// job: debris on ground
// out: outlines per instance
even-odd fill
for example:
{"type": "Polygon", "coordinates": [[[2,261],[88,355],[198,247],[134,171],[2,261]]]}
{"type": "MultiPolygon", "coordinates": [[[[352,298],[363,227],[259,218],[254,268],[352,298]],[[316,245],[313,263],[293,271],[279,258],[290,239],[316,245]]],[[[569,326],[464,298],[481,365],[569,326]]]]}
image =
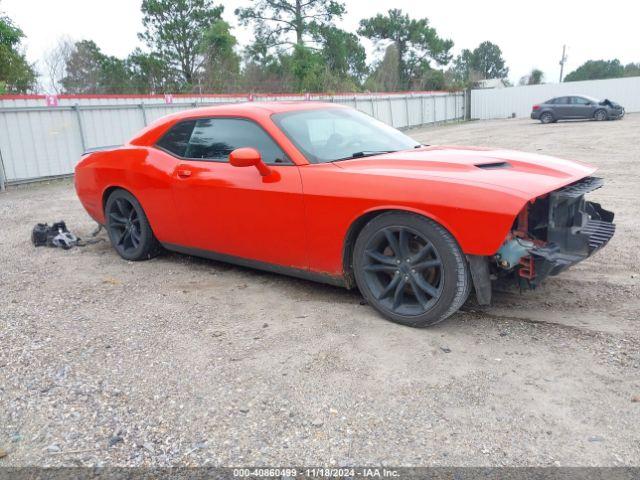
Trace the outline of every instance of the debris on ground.
{"type": "MultiPolygon", "coordinates": [[[[67,250],[77,246],[85,246],[105,240],[103,238],[86,240],[84,241],[79,237],[69,231],[64,221],[59,221],[50,225],[46,223],[37,223],[32,230],[31,239],[34,246],[38,247],[43,246],[55,248],[60,248],[67,250]]],[[[100,226],[92,233],[92,237],[96,237],[102,227],[100,226]]]]}

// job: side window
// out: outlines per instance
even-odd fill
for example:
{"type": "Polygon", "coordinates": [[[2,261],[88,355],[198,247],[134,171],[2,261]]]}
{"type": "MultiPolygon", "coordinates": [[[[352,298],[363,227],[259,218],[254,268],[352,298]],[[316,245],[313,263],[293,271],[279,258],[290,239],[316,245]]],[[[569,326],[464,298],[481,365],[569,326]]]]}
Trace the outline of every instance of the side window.
{"type": "Polygon", "coordinates": [[[563,105],[569,104],[570,97],[557,97],[554,103],[556,104],[563,105]]]}
{"type": "Polygon", "coordinates": [[[589,105],[590,103],[590,101],[582,97],[571,97],[572,101],[573,104],[580,105],[589,105]]]}
{"type": "Polygon", "coordinates": [[[190,139],[196,123],[195,119],[189,121],[181,122],[170,129],[157,143],[158,146],[180,157],[184,157],[190,139]]]}
{"type": "Polygon", "coordinates": [[[288,163],[283,152],[263,129],[252,121],[241,119],[217,118],[197,120],[184,156],[185,158],[221,161],[228,161],[228,156],[233,150],[243,147],[252,147],[259,151],[265,164],[279,164],[288,163]]]}

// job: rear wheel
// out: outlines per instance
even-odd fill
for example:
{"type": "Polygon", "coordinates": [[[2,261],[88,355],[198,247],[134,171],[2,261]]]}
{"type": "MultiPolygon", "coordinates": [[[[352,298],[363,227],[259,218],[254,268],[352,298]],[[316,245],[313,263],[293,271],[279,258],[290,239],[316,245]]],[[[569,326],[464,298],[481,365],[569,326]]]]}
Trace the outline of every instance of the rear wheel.
{"type": "Polygon", "coordinates": [[[555,120],[554,115],[550,112],[545,112],[541,114],[540,119],[541,123],[546,124],[553,123],[555,120]]]}
{"type": "Polygon", "coordinates": [[[602,121],[607,120],[607,118],[608,116],[606,111],[602,109],[598,110],[594,113],[594,119],[597,121],[602,121]]]}
{"type": "Polygon", "coordinates": [[[353,263],[355,278],[360,291],[370,304],[387,318],[398,323],[414,327],[425,327],[442,321],[457,311],[467,299],[470,289],[470,280],[467,262],[456,241],[443,227],[422,216],[403,212],[389,212],[376,217],[367,224],[359,235],[354,248],[353,263]]]}
{"type": "Polygon", "coordinates": [[[137,261],[151,258],[159,253],[160,246],[152,231],[145,213],[137,199],[130,193],[124,190],[119,189],[112,192],[107,199],[105,207],[106,227],[112,244],[117,253],[126,260],[137,261]]]}

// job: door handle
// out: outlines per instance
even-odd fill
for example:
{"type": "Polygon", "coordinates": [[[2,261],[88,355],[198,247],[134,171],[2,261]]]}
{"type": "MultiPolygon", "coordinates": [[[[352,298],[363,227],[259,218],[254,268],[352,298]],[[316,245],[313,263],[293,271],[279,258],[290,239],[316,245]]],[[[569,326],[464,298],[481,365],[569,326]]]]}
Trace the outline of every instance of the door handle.
{"type": "Polygon", "coordinates": [[[192,172],[191,170],[185,169],[178,169],[177,172],[177,176],[181,178],[187,178],[191,176],[192,172]]]}

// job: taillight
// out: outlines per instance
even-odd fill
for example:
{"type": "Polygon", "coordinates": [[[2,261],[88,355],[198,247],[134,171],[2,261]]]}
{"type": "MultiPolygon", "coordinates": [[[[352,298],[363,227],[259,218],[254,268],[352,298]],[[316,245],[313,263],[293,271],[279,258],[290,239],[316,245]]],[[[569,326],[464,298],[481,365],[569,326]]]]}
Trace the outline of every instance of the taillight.
{"type": "Polygon", "coordinates": [[[535,105],[531,108],[535,111],[535,110],[539,110],[540,108],[540,106],[539,105],[535,105]]]}

